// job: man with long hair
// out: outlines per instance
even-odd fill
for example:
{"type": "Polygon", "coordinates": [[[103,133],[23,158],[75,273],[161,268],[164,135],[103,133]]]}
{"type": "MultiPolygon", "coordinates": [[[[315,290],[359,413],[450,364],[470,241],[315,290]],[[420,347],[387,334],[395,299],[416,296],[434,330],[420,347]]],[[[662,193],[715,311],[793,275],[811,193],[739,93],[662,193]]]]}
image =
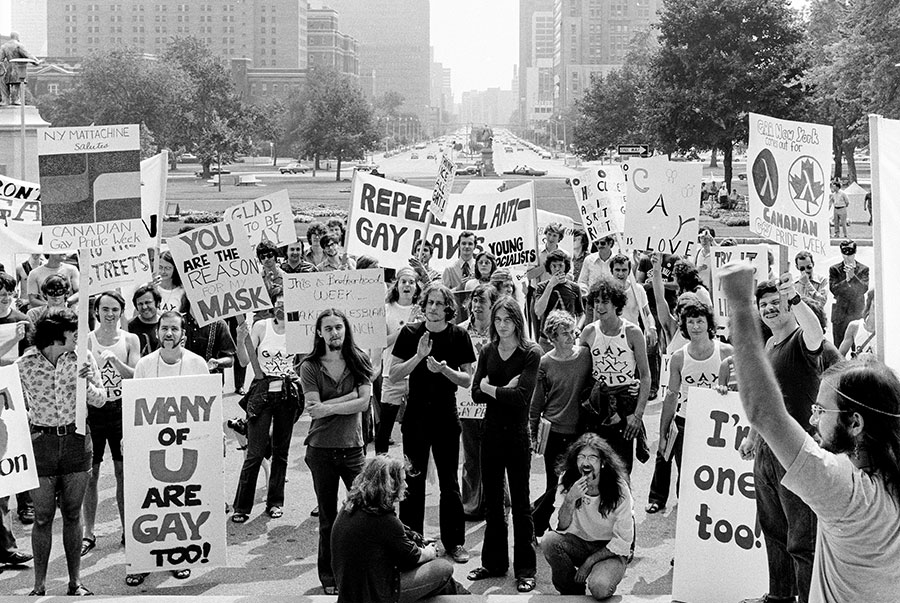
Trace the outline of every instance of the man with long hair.
{"type": "Polygon", "coordinates": [[[438,595],[450,595],[464,592],[453,579],[453,565],[444,559],[437,559],[434,544],[424,544],[420,535],[406,528],[396,516],[395,505],[405,498],[408,465],[405,461],[385,455],[378,455],[368,461],[362,471],[354,480],[342,509],[335,520],[331,536],[335,575],[338,588],[338,602],[356,602],[369,601],[410,603],[438,595]]]}
{"type": "Polygon", "coordinates": [[[593,597],[598,600],[606,599],[614,594],[634,553],[635,529],[633,502],[628,473],[622,461],[605,440],[596,434],[588,432],[570,445],[557,467],[560,478],[556,506],[558,510],[551,520],[551,529],[542,537],[541,548],[551,568],[553,584],[562,595],[584,595],[586,586],[593,597]]]}
{"type": "Polygon", "coordinates": [[[900,573],[900,380],[892,370],[874,359],[859,359],[830,367],[822,376],[808,422],[816,431],[810,435],[787,406],[760,334],[753,299],[753,275],[751,267],[732,265],[722,268],[722,288],[729,305],[737,377],[742,403],[751,425],[770,448],[778,463],[786,469],[780,483],[809,505],[818,520],[809,601],[852,601],[887,602],[897,600],[897,577],[900,573]]]}
{"type": "Polygon", "coordinates": [[[332,566],[331,533],[337,513],[338,491],[340,481],[349,490],[355,478],[362,470],[365,458],[362,428],[362,413],[369,408],[371,389],[371,365],[368,355],[354,343],[351,326],[345,314],[340,310],[331,308],[322,311],[316,321],[313,352],[304,360],[299,369],[304,397],[312,419],[308,435],[304,443],[307,447],[305,461],[311,472],[319,511],[318,573],[325,594],[336,594],[337,587],[332,566]]]}

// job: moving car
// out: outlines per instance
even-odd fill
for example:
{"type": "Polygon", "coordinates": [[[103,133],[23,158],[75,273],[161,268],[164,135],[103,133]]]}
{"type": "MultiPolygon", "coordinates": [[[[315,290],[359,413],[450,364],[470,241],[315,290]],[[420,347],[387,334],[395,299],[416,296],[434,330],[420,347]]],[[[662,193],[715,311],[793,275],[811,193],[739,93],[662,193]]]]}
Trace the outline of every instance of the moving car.
{"type": "Polygon", "coordinates": [[[505,171],[502,174],[509,175],[536,176],[544,176],[547,172],[543,170],[539,170],[528,167],[529,166],[516,166],[513,170],[505,171]]]}
{"type": "Polygon", "coordinates": [[[309,168],[303,165],[298,162],[293,162],[279,168],[280,174],[302,174],[307,172],[309,168]]]}

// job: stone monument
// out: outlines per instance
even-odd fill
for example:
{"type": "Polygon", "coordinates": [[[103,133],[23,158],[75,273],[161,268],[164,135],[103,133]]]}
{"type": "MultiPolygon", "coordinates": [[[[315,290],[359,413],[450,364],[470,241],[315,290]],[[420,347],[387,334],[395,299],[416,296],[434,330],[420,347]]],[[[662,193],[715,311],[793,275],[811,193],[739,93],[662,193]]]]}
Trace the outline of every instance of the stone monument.
{"type": "Polygon", "coordinates": [[[11,39],[0,47],[0,69],[2,80],[3,103],[0,107],[0,174],[35,183],[39,182],[39,176],[37,154],[37,138],[39,130],[51,125],[42,119],[36,107],[32,105],[26,105],[27,65],[40,62],[23,47],[16,32],[11,32],[11,39]]]}

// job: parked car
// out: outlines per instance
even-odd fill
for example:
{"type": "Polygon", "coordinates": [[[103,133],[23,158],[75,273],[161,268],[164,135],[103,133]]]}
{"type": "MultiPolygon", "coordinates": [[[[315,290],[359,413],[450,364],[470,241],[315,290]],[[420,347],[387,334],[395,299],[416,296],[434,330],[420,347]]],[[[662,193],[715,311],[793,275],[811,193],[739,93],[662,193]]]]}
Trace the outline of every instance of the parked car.
{"type": "Polygon", "coordinates": [[[375,164],[359,164],[353,167],[355,171],[369,172],[377,171],[378,166],[375,164]]]}
{"type": "Polygon", "coordinates": [[[412,153],[410,157],[410,159],[417,160],[415,159],[419,159],[419,157],[418,153],[412,153]]]}
{"type": "Polygon", "coordinates": [[[307,172],[309,168],[303,165],[298,162],[293,162],[279,168],[280,174],[302,174],[307,172]]]}
{"type": "MultiPolygon", "coordinates": [[[[220,175],[224,175],[231,174],[230,170],[224,167],[220,168],[215,166],[209,168],[209,173],[211,176],[220,175]]],[[[203,177],[203,173],[202,169],[195,172],[196,177],[203,177]]]]}
{"type": "Polygon", "coordinates": [[[460,163],[456,163],[456,175],[474,175],[478,174],[478,166],[474,165],[467,165],[460,163]]]}
{"type": "Polygon", "coordinates": [[[436,159],[436,155],[433,153],[428,153],[426,157],[427,159],[431,159],[432,160],[436,159]]]}
{"type": "Polygon", "coordinates": [[[516,166],[513,170],[505,171],[502,174],[509,175],[534,176],[544,176],[547,172],[543,170],[539,170],[531,168],[527,166],[516,166]]]}
{"type": "Polygon", "coordinates": [[[543,150],[538,152],[541,159],[551,159],[552,157],[551,153],[547,151],[543,150]]]}

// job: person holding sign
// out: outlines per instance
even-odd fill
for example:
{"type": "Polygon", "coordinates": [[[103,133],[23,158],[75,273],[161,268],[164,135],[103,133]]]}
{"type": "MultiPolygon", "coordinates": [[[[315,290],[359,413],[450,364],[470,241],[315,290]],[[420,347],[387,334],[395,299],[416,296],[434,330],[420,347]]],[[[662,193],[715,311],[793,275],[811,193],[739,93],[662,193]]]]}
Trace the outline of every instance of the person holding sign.
{"type": "Polygon", "coordinates": [[[42,283],[40,287],[44,304],[33,307],[29,309],[26,315],[29,321],[34,324],[52,310],[62,310],[68,307],[68,299],[72,292],[71,288],[70,281],[61,275],[55,274],[46,278],[42,283]]]}
{"type": "Polygon", "coordinates": [[[627,255],[617,254],[609,261],[611,274],[625,291],[627,299],[622,315],[624,319],[637,325],[643,324],[648,350],[657,344],[656,323],[650,311],[648,298],[645,289],[634,281],[631,270],[632,264],[631,260],[627,255]]]}
{"type": "Polygon", "coordinates": [[[362,471],[365,459],[362,425],[362,415],[370,406],[372,368],[367,354],[355,345],[351,326],[345,314],[339,309],[327,309],[320,313],[316,322],[313,351],[302,363],[299,370],[303,392],[312,421],[305,443],[307,450],[305,461],[311,472],[319,511],[318,576],[327,595],[337,594],[335,575],[332,566],[331,536],[333,524],[337,515],[338,489],[341,481],[349,491],[354,480],[362,471]]]}
{"type": "Polygon", "coordinates": [[[557,494],[557,513],[551,522],[553,529],[542,537],[541,549],[551,569],[553,585],[563,595],[585,595],[585,586],[595,600],[603,600],[613,596],[624,575],[628,564],[633,558],[635,542],[635,525],[629,475],[622,461],[605,439],[593,433],[586,433],[570,446],[559,464],[560,482],[557,494]]]}
{"type": "Polygon", "coordinates": [[[886,603],[897,599],[897,577],[900,573],[900,431],[900,381],[894,371],[875,359],[858,359],[828,368],[812,391],[819,392],[809,407],[807,422],[801,424],[783,392],[784,384],[762,342],[753,305],[753,271],[748,265],[728,265],[721,272],[722,289],[729,303],[737,375],[742,403],[751,424],[783,470],[780,484],[810,506],[818,521],[815,546],[815,560],[811,567],[809,601],[859,601],[886,603]]]}
{"type": "Polygon", "coordinates": [[[284,273],[278,263],[278,249],[274,244],[267,240],[263,239],[256,247],[256,254],[260,264],[260,269],[264,284],[270,296],[274,288],[283,288],[284,273]]]}
{"type": "Polygon", "coordinates": [[[491,311],[491,342],[482,349],[473,381],[472,392],[474,402],[486,405],[484,436],[482,442],[482,477],[485,496],[486,524],[481,566],[468,574],[470,581],[506,574],[509,565],[507,520],[503,489],[504,477],[508,479],[513,520],[514,546],[513,563],[518,591],[524,593],[535,589],[536,558],[533,546],[534,532],[529,489],[531,446],[528,424],[528,416],[532,393],[535,388],[541,355],[540,347],[527,338],[524,316],[517,302],[506,295],[495,303],[491,311]]]}
{"type": "Polygon", "coordinates": [[[458,238],[459,251],[460,255],[459,259],[445,269],[442,276],[442,281],[444,285],[455,291],[463,290],[467,281],[475,275],[476,262],[474,258],[474,254],[476,245],[476,235],[470,231],[463,231],[458,238]]]}
{"type": "Polygon", "coordinates": [[[458,478],[459,450],[461,429],[456,406],[456,391],[458,387],[470,387],[475,357],[472,343],[467,332],[450,322],[456,314],[456,302],[453,292],[438,282],[427,287],[419,300],[426,320],[404,326],[395,343],[389,379],[395,384],[409,376],[409,398],[402,425],[403,450],[416,473],[408,478],[410,496],[400,505],[401,521],[421,534],[424,528],[425,482],[429,453],[433,451],[440,486],[440,528],[442,542],[447,553],[458,563],[466,563],[470,556],[464,547],[465,523],[458,478]]]}
{"type": "Polygon", "coordinates": [[[46,577],[52,544],[53,523],[58,501],[63,523],[63,540],[69,577],[67,594],[80,596],[94,594],[81,584],[80,575],[82,526],[81,509],[92,466],[92,442],[90,432],[79,434],[76,430],[76,391],[78,377],[86,380],[88,406],[101,407],[105,402],[105,391],[100,385],[98,367],[92,355],[79,369],[76,353],[78,318],[73,311],[63,309],[46,312],[34,325],[32,345],[18,361],[21,382],[28,408],[33,449],[40,485],[31,492],[35,508],[35,521],[32,531],[32,549],[34,553],[34,588],[28,595],[44,597],[46,577]]]}
{"type": "Polygon", "coordinates": [[[682,450],[684,437],[689,387],[716,388],[721,362],[732,354],[731,345],[719,342],[716,336],[716,327],[712,309],[696,299],[681,302],[678,307],[681,334],[689,339],[689,343],[673,353],[669,367],[669,382],[660,417],[660,438],[656,464],[650,488],[649,502],[645,509],[648,514],[656,513],[666,507],[671,479],[671,458],[675,461],[679,472],[676,493],[680,483],[682,450]]]}
{"type": "Polygon", "coordinates": [[[100,408],[89,407],[87,421],[90,428],[93,444],[93,465],[83,505],[84,531],[82,541],[81,556],[85,555],[96,547],[96,538],[94,531],[98,499],[98,487],[101,467],[107,443],[113,462],[116,485],[116,500],[121,525],[124,531],[124,467],[122,451],[123,426],[122,421],[122,380],[133,377],[135,367],[140,357],[140,346],[137,336],[120,329],[121,317],[125,307],[125,301],[120,294],[114,291],[106,291],[98,295],[93,302],[97,324],[96,329],[88,335],[88,347],[99,367],[101,380],[105,391],[106,403],[100,408]]]}

